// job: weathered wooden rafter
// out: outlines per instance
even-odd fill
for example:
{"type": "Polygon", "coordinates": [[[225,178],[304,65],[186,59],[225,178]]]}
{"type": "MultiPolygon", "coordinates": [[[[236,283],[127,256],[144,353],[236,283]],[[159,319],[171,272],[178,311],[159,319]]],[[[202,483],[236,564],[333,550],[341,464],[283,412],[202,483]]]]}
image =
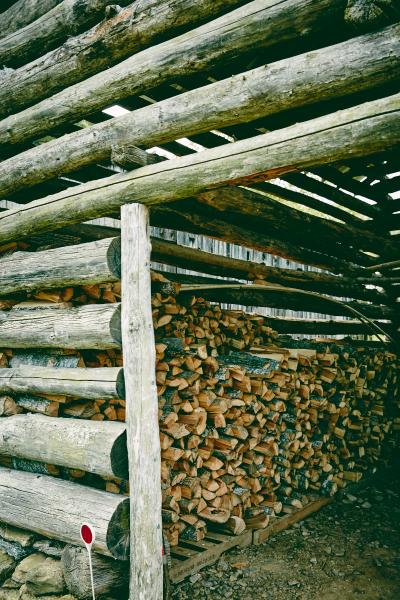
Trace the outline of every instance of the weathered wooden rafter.
{"type": "MultiPolygon", "coordinates": [[[[400,75],[400,25],[396,25],[381,32],[360,37],[347,42],[257,68],[246,73],[194,90],[135,111],[122,117],[68,135],[26,151],[7,160],[0,164],[0,195],[5,195],[47,180],[55,176],[110,157],[113,147],[122,145],[137,144],[153,145],[191,134],[253,119],[298,105],[312,102],[317,96],[319,100],[345,94],[361,87],[371,87],[391,78],[397,79],[400,75]]],[[[6,142],[10,135],[13,141],[17,130],[18,114],[0,123],[0,137],[6,142]]]]}
{"type": "Polygon", "coordinates": [[[205,20],[209,20],[243,3],[243,0],[166,0],[143,0],[139,2],[134,2],[116,13],[117,14],[75,37],[69,37],[63,45],[20,68],[3,76],[0,97],[0,115],[14,113],[28,105],[41,100],[96,73],[109,68],[114,64],[166,36],[171,37],[189,26],[193,27],[205,20]]]}
{"type": "MultiPolygon", "coordinates": [[[[21,65],[57,46],[71,35],[75,35],[103,18],[105,9],[110,0],[64,0],[36,20],[0,39],[0,64],[13,67],[21,65]]],[[[130,0],[120,0],[120,4],[127,4],[130,0]]]]}
{"type": "Polygon", "coordinates": [[[127,174],[118,175],[88,183],[0,214],[0,241],[5,242],[113,213],[125,203],[140,202],[149,206],[164,204],[174,199],[182,199],[201,192],[208,188],[222,186],[228,182],[232,184],[249,184],[253,181],[269,179],[297,169],[302,170],[313,165],[325,164],[349,155],[361,156],[387,148],[395,148],[400,142],[400,93],[392,96],[357,106],[287,128],[196,154],[140,168],[127,174]]]}
{"type": "MultiPolygon", "coordinates": [[[[314,319],[302,319],[286,318],[268,317],[268,323],[273,329],[282,334],[290,334],[319,335],[323,336],[330,335],[358,335],[362,334],[373,335],[374,331],[370,326],[362,322],[354,320],[334,320],[322,319],[318,320],[314,319]]],[[[391,324],[379,322],[379,327],[386,331],[390,332],[392,328],[391,324]]]]}
{"type": "Polygon", "coordinates": [[[42,16],[53,8],[63,0],[40,0],[40,3],[36,0],[16,0],[8,9],[1,13],[0,28],[0,38],[2,38],[9,35],[31,23],[42,16]]]}
{"type": "Polygon", "coordinates": [[[19,143],[68,122],[73,122],[117,100],[139,93],[173,79],[203,71],[224,60],[235,58],[239,54],[260,47],[270,47],[277,43],[289,42],[305,34],[320,33],[337,22],[339,31],[346,0],[321,0],[316,4],[314,0],[253,0],[242,7],[183,35],[138,53],[105,71],[74,85],[3,121],[0,131],[0,139],[5,143],[19,143]]]}

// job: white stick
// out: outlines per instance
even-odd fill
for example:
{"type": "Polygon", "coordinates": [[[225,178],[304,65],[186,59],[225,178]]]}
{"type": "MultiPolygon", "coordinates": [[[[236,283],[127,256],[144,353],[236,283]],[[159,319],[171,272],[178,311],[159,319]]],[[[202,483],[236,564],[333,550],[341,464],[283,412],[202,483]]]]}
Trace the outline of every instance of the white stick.
{"type": "Polygon", "coordinates": [[[91,554],[91,550],[88,546],[87,550],[88,550],[89,561],[90,579],[91,577],[92,594],[93,600],[96,600],[95,595],[94,583],[93,574],[92,561],[91,554]]]}

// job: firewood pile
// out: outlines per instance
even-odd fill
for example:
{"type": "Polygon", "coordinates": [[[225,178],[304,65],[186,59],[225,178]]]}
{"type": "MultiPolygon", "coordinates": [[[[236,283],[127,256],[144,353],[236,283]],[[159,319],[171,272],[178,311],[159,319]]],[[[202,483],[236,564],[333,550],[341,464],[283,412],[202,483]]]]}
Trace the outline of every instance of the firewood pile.
{"type": "MultiPolygon", "coordinates": [[[[239,534],[246,528],[265,528],[271,516],[292,512],[304,505],[309,494],[332,495],[349,482],[357,481],[376,466],[391,429],[399,429],[397,357],[389,351],[354,347],[327,342],[316,344],[279,338],[268,324],[268,319],[238,311],[225,310],[200,298],[179,298],[179,285],[166,283],[162,276],[153,275],[155,292],[152,300],[157,359],[156,376],[159,404],[162,469],[161,476],[165,532],[171,545],[177,545],[180,540],[200,541],[208,528],[239,534]]],[[[0,416],[7,416],[22,412],[38,412],[46,415],[97,420],[125,420],[125,400],[86,400],[63,396],[25,395],[0,397],[0,416]]],[[[44,366],[102,367],[123,365],[120,350],[18,350],[2,349],[0,353],[1,367],[13,367],[27,362],[44,366]]],[[[38,292],[3,302],[2,310],[26,303],[69,303],[73,306],[91,303],[119,302],[120,284],[114,283],[38,292]]],[[[62,477],[118,493],[129,494],[128,483],[120,479],[102,477],[81,471],[0,456],[0,464],[62,477]]]]}

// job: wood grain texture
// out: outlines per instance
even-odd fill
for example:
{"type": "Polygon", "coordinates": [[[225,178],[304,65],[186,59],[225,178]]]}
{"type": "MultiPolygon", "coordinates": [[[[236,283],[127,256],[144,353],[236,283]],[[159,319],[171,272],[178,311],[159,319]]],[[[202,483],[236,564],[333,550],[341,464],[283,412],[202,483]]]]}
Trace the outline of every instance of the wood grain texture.
{"type": "MultiPolygon", "coordinates": [[[[21,65],[45,53],[64,41],[68,36],[76,34],[102,19],[108,0],[64,0],[42,16],[0,40],[0,64],[13,67],[21,65]]],[[[121,0],[120,4],[124,4],[124,0],[121,0]]]]}
{"type": "Polygon", "coordinates": [[[321,33],[327,27],[342,23],[345,0],[254,0],[243,6],[180,36],[144,50],[110,68],[68,88],[5,120],[0,128],[0,139],[5,143],[15,143],[39,135],[39,131],[47,131],[69,121],[76,122],[81,118],[118,100],[144,91],[177,77],[181,77],[206,70],[219,62],[234,58],[239,54],[260,47],[268,48],[277,43],[289,42],[312,33],[321,33]]]}
{"type": "Polygon", "coordinates": [[[0,239],[2,243],[79,222],[113,213],[125,203],[140,202],[149,206],[165,203],[197,194],[208,188],[229,184],[244,185],[256,181],[274,178],[286,172],[305,169],[311,166],[396,148],[400,141],[400,93],[391,96],[359,105],[273,132],[187,156],[140,168],[128,173],[93,181],[35,201],[16,209],[8,210],[0,214],[0,239]]]}
{"type": "Polygon", "coordinates": [[[56,539],[77,545],[83,546],[80,536],[80,527],[83,521],[91,522],[96,532],[96,538],[92,548],[97,552],[120,559],[126,559],[128,555],[127,536],[129,529],[129,500],[123,496],[102,491],[44,475],[40,475],[0,467],[0,520],[5,524],[32,531],[52,539],[56,539]]]}
{"type": "Polygon", "coordinates": [[[57,305],[35,305],[30,308],[22,308],[15,307],[9,311],[0,311],[0,347],[29,348],[71,348],[75,349],[94,348],[119,348],[121,339],[119,304],[95,305],[90,305],[74,308],[57,305]]]}
{"type": "Polygon", "coordinates": [[[20,366],[22,367],[0,369],[0,393],[11,393],[56,394],[92,399],[120,399],[125,397],[123,369],[116,367],[94,368],[58,368],[34,366],[20,366]]]}
{"type": "Polygon", "coordinates": [[[120,277],[120,242],[118,238],[95,241],[90,243],[62,247],[39,252],[16,252],[11,255],[0,259],[0,295],[5,295],[23,291],[32,291],[40,288],[45,289],[78,285],[103,283],[117,281],[120,277]]]}
{"type": "Polygon", "coordinates": [[[148,210],[142,205],[135,204],[121,208],[122,232],[122,327],[124,364],[126,387],[127,437],[130,488],[133,492],[131,498],[130,527],[131,540],[130,563],[130,597],[140,600],[163,600],[163,577],[160,467],[161,463],[158,416],[158,402],[155,378],[155,347],[151,303],[150,258],[150,241],[148,227],[148,210]]]}
{"type": "Polygon", "coordinates": [[[170,38],[188,27],[194,27],[205,20],[209,20],[243,3],[243,0],[136,0],[131,4],[119,11],[114,15],[75,37],[70,37],[59,47],[45,54],[14,71],[5,73],[2,82],[2,89],[0,93],[0,114],[14,113],[28,105],[41,100],[110,67],[121,60],[166,37],[170,38]],[[7,106],[6,95],[9,99],[7,106]]]}
{"type": "MultiPolygon", "coordinates": [[[[339,97],[357,91],[374,88],[385,82],[393,81],[400,77],[400,25],[395,25],[384,30],[257,68],[224,80],[202,87],[145,107],[122,116],[67,135],[14,156],[0,164],[0,194],[7,194],[99,160],[108,159],[117,145],[143,144],[149,146],[225,126],[233,125],[315,102],[339,97]]],[[[14,125],[8,132],[7,121],[0,122],[0,139],[13,141],[18,133],[18,117],[11,117],[14,125]]],[[[10,107],[10,94],[6,93],[7,85],[3,85],[6,105],[10,107]]],[[[30,84],[22,87],[30,89],[30,84]]]]}
{"type": "Polygon", "coordinates": [[[0,26],[0,38],[7,36],[24,27],[39,18],[62,2],[62,0],[18,0],[5,11],[1,13],[0,26]]]}
{"type": "Polygon", "coordinates": [[[37,461],[98,474],[104,477],[115,477],[128,478],[128,468],[125,424],[111,421],[99,422],[89,420],[51,417],[38,414],[26,414],[0,419],[0,453],[3,455],[37,461]]]}

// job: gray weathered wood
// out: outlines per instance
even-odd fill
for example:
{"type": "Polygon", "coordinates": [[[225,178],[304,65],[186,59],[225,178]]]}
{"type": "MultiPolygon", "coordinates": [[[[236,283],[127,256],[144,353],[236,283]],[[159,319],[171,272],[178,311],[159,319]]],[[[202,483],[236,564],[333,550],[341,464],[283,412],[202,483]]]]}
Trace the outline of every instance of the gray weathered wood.
{"type": "Polygon", "coordinates": [[[400,18],[400,7],[397,0],[348,0],[345,12],[345,22],[356,31],[364,31],[374,27],[382,27],[392,20],[400,18]]]}
{"type": "Polygon", "coordinates": [[[121,343],[120,310],[119,304],[90,305],[74,308],[56,305],[39,305],[35,304],[30,308],[16,306],[8,312],[0,312],[0,347],[31,348],[40,348],[55,347],[80,349],[89,348],[119,348],[121,343]]]}
{"type": "MultiPolygon", "coordinates": [[[[9,159],[0,164],[0,195],[7,194],[93,162],[118,155],[116,148],[133,144],[154,145],[196,133],[251,120],[302,105],[333,98],[368,88],[372,89],[384,82],[394,81],[400,77],[400,25],[395,25],[380,32],[359,37],[346,42],[276,62],[148,106],[123,116],[62,137],[24,152],[9,159]]],[[[13,141],[18,133],[18,115],[0,123],[0,139],[13,141]]],[[[10,107],[10,94],[6,94],[6,104],[10,107]]],[[[30,130],[23,128],[23,136],[30,135],[30,130]]],[[[44,129],[48,126],[46,120],[40,122],[44,129]]]]}
{"type": "MultiPolygon", "coordinates": [[[[65,40],[68,36],[76,34],[103,18],[105,9],[110,0],[64,0],[42,16],[0,40],[0,64],[14,67],[25,63],[50,50],[65,40]]],[[[121,0],[121,5],[128,2],[121,0]]]]}
{"type": "Polygon", "coordinates": [[[5,120],[0,128],[0,142],[5,143],[16,143],[39,134],[45,125],[45,131],[69,121],[77,122],[80,118],[117,100],[151,88],[175,77],[181,77],[213,67],[217,61],[230,59],[238,54],[259,47],[268,47],[278,43],[288,42],[309,33],[321,33],[327,26],[334,27],[334,22],[339,27],[342,22],[346,0],[254,0],[245,5],[194,30],[140,52],[108,69],[60,92],[28,109],[5,120]]]}
{"type": "Polygon", "coordinates": [[[19,0],[14,3],[5,11],[1,13],[0,24],[0,38],[7,36],[24,27],[42,16],[53,8],[63,0],[19,0]]]}
{"type": "Polygon", "coordinates": [[[273,132],[187,156],[143,167],[126,174],[121,174],[87,183],[30,203],[16,209],[7,210],[0,214],[0,242],[6,242],[112,213],[125,203],[140,202],[148,206],[166,203],[176,199],[182,199],[202,191],[206,188],[222,186],[228,182],[245,185],[251,182],[274,178],[292,170],[305,169],[313,165],[324,164],[350,157],[363,156],[379,151],[394,149],[400,142],[400,93],[391,96],[359,105],[273,132]]]}
{"type": "Polygon", "coordinates": [[[32,460],[98,474],[104,477],[115,477],[128,478],[128,469],[125,424],[114,421],[101,422],[82,419],[52,418],[38,414],[26,414],[0,419],[0,454],[8,456],[32,460]]]}
{"type": "Polygon", "coordinates": [[[114,16],[75,37],[71,37],[61,46],[14,71],[8,71],[4,74],[0,96],[0,114],[15,113],[23,107],[43,99],[94,74],[109,68],[116,63],[166,36],[170,38],[177,33],[181,33],[183,28],[194,27],[205,20],[209,20],[243,3],[243,0],[137,0],[122,10],[114,16]],[[7,89],[8,105],[4,93],[7,89]]]}
{"type": "Polygon", "coordinates": [[[22,367],[0,369],[0,393],[10,393],[57,394],[92,399],[120,399],[125,397],[123,369],[119,367],[91,368],[59,368],[32,366],[20,366],[22,367]]]}
{"type": "Polygon", "coordinates": [[[92,548],[97,552],[120,559],[126,559],[129,555],[129,500],[121,495],[109,493],[48,476],[19,471],[0,467],[0,520],[5,524],[32,531],[52,539],[56,539],[77,545],[83,546],[80,536],[80,527],[83,521],[91,522],[96,532],[96,538],[92,548]]]}
{"type": "Polygon", "coordinates": [[[92,284],[117,281],[120,276],[120,242],[118,238],[95,241],[88,244],[82,244],[47,250],[39,252],[17,252],[0,259],[0,294],[5,295],[23,291],[88,284],[92,284]]]}
{"type": "MultiPolygon", "coordinates": [[[[94,587],[96,597],[126,598],[129,582],[129,571],[126,562],[120,562],[93,552],[92,557],[94,587]]],[[[74,597],[83,600],[92,597],[92,591],[88,555],[87,550],[76,546],[67,545],[62,554],[62,562],[64,577],[68,590],[74,597]]]]}
{"type": "Polygon", "coordinates": [[[150,240],[148,228],[148,210],[143,205],[135,204],[130,206],[124,206],[121,211],[122,267],[122,329],[124,366],[126,385],[127,444],[128,448],[130,489],[132,490],[130,520],[131,543],[130,548],[130,597],[139,600],[163,600],[162,526],[161,515],[160,456],[157,390],[155,380],[155,350],[151,303],[150,258],[150,240]]]}

